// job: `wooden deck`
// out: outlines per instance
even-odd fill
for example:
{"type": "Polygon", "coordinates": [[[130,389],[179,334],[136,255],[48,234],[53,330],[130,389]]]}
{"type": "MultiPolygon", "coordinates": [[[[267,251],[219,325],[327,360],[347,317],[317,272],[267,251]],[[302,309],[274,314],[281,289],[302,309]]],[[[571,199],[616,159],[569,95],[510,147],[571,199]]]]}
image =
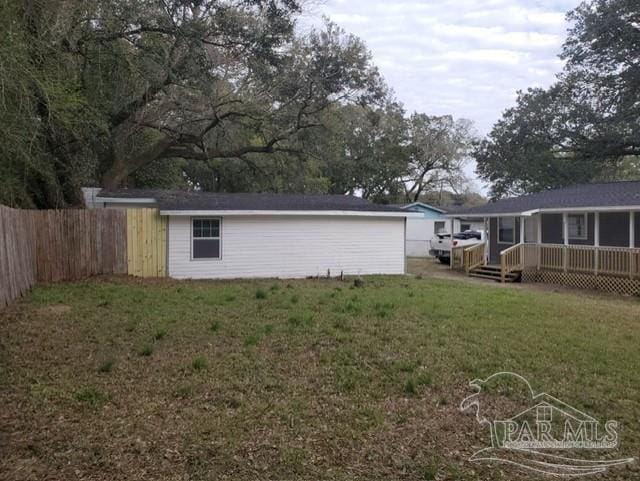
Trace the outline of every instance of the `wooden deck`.
{"type": "Polygon", "coordinates": [[[512,282],[521,279],[526,282],[536,282],[551,283],[591,289],[599,289],[640,296],[640,248],[600,247],[577,245],[521,243],[504,250],[500,254],[501,263],[497,265],[487,264],[486,243],[481,243],[474,246],[453,248],[451,268],[464,271],[467,275],[492,279],[503,282],[512,282]]]}

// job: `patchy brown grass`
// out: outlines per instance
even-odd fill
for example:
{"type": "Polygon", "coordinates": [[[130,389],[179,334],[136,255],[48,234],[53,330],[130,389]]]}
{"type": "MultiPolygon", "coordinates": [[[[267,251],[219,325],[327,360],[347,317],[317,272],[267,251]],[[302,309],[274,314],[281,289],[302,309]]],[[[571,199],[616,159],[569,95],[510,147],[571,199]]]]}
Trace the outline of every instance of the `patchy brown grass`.
{"type": "MultiPolygon", "coordinates": [[[[640,303],[634,300],[604,299],[584,294],[537,292],[440,280],[377,277],[366,279],[363,289],[335,280],[199,282],[99,280],[37,288],[27,300],[0,312],[0,479],[170,479],[270,479],[277,480],[358,479],[532,479],[514,468],[468,463],[467,456],[488,444],[488,434],[470,414],[458,411],[459,402],[469,393],[467,381],[502,370],[517,371],[530,379],[534,385],[601,419],[617,419],[621,426],[621,448],[615,455],[636,456],[640,445],[640,303]]],[[[611,471],[606,479],[637,479],[637,465],[611,471]]]]}

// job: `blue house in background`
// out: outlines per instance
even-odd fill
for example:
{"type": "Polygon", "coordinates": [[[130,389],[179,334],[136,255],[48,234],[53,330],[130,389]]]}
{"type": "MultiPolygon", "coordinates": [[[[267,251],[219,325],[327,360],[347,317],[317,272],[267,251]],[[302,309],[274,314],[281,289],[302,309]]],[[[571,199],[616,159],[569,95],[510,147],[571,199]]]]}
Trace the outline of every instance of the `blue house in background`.
{"type": "MultiPolygon", "coordinates": [[[[407,218],[406,223],[406,255],[410,257],[428,257],[429,246],[429,242],[435,234],[449,231],[450,219],[443,217],[449,212],[446,208],[433,206],[422,202],[412,202],[414,203],[396,206],[405,210],[422,213],[424,217],[415,217],[407,218]]],[[[483,229],[482,222],[454,219],[454,231],[457,232],[474,229],[483,229]]]]}

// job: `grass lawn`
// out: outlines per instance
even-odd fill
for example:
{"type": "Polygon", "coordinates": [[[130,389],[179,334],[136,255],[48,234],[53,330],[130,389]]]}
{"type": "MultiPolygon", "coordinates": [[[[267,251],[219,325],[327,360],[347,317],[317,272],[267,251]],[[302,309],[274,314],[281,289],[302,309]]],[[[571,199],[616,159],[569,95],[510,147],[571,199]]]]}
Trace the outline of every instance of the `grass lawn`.
{"type": "MultiPolygon", "coordinates": [[[[429,479],[531,479],[530,475],[504,465],[498,467],[468,462],[466,457],[489,443],[489,432],[469,413],[461,413],[457,405],[471,392],[467,382],[501,371],[516,371],[529,379],[536,391],[545,391],[602,420],[616,419],[620,426],[620,449],[611,456],[638,456],[640,445],[640,301],[582,294],[508,288],[444,280],[372,276],[362,288],[336,280],[202,282],[101,280],[52,285],[35,289],[28,299],[0,312],[0,479],[210,480],[429,479]]],[[[611,470],[605,479],[639,479],[638,462],[611,470]]]]}

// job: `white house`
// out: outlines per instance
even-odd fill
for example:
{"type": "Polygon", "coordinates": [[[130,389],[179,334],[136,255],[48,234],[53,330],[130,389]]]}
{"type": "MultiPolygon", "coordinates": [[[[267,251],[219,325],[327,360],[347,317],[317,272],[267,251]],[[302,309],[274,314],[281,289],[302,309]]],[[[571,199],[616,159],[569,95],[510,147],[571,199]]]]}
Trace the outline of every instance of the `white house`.
{"type": "MultiPolygon", "coordinates": [[[[407,256],[412,257],[428,257],[430,246],[429,242],[435,234],[443,232],[449,232],[451,223],[450,219],[444,216],[450,213],[448,209],[441,207],[437,207],[421,202],[416,202],[396,207],[409,212],[415,212],[421,214],[407,218],[406,245],[407,256]]],[[[468,230],[477,230],[483,228],[483,223],[475,219],[454,218],[454,233],[461,232],[468,230]]]]}
{"type": "Polygon", "coordinates": [[[167,274],[175,278],[251,278],[266,277],[297,278],[320,275],[405,274],[405,233],[407,217],[417,215],[394,207],[372,204],[355,196],[257,193],[232,194],[145,190],[100,191],[94,200],[94,207],[156,207],[161,216],[167,216],[167,274]]]}

